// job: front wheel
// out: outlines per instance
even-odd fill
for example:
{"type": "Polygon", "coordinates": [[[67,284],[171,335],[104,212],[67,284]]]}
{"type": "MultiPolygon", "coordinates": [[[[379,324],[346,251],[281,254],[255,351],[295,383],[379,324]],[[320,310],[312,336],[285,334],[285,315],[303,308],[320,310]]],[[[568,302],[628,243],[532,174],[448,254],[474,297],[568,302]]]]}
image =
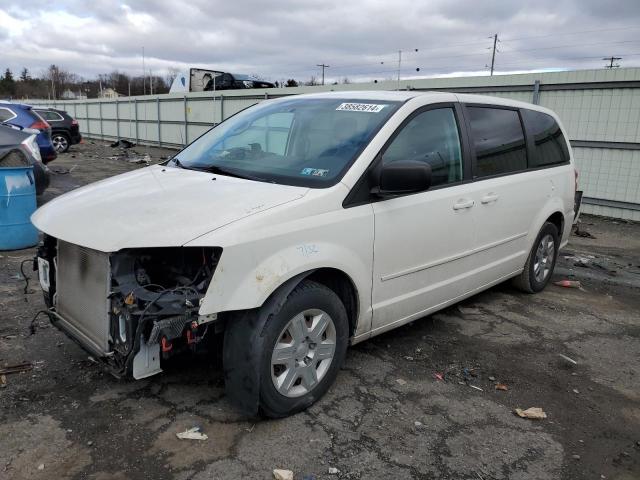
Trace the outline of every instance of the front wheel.
{"type": "Polygon", "coordinates": [[[537,293],[543,290],[549,282],[553,272],[555,265],[559,248],[559,234],[556,226],[550,222],[546,222],[543,226],[538,235],[528,258],[523,271],[519,276],[514,279],[515,286],[528,293],[537,293]]]}
{"type": "Polygon", "coordinates": [[[333,291],[321,284],[305,280],[293,290],[280,310],[273,315],[265,326],[265,346],[260,377],[260,407],[263,413],[270,417],[283,417],[305,409],[323,396],[334,381],[345,358],[348,341],[348,320],[345,308],[340,299],[333,291]]]}

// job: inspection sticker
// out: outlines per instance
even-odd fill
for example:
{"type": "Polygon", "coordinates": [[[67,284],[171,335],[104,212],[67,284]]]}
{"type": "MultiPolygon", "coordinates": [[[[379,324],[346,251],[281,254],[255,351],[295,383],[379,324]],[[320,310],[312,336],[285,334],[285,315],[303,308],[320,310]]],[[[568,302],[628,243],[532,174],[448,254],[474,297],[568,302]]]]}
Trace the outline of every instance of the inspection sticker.
{"type": "Polygon", "coordinates": [[[303,168],[301,172],[299,172],[303,175],[306,175],[323,177],[327,175],[329,171],[328,169],[305,168],[303,168]]]}
{"type": "Polygon", "coordinates": [[[342,103],[335,109],[341,111],[356,111],[361,112],[378,113],[387,105],[377,104],[353,103],[342,103]]]}

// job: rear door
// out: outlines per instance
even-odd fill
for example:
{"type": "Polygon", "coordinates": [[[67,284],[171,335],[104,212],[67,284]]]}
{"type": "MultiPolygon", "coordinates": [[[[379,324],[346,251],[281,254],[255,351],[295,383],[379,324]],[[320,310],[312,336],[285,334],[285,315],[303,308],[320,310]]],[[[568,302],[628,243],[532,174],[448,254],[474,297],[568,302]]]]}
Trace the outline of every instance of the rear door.
{"type": "Polygon", "coordinates": [[[530,248],[527,239],[533,221],[553,190],[551,182],[536,172],[528,171],[528,151],[521,114],[518,108],[481,104],[468,104],[463,108],[469,132],[472,155],[473,191],[471,195],[476,205],[474,217],[477,228],[473,259],[472,290],[511,276],[522,269],[530,248]]]}
{"type": "Polygon", "coordinates": [[[374,262],[372,299],[373,307],[373,331],[386,330],[425,314],[446,302],[465,293],[468,288],[467,280],[475,237],[473,214],[474,203],[468,194],[465,146],[463,131],[460,127],[460,106],[452,103],[432,105],[418,110],[404,122],[383,150],[380,160],[383,164],[400,160],[415,160],[427,162],[432,168],[432,187],[424,192],[384,199],[373,204],[375,223],[374,262]]]}

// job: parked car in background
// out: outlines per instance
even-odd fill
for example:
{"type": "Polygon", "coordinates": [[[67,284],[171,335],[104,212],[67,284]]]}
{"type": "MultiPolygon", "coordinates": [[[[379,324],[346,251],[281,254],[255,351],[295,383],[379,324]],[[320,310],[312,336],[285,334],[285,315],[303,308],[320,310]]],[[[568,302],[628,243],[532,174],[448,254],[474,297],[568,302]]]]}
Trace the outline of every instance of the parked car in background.
{"type": "Polygon", "coordinates": [[[0,122],[18,126],[24,128],[28,128],[40,131],[36,137],[39,146],[42,162],[46,164],[57,157],[57,153],[53,145],[51,135],[51,126],[35,111],[31,105],[9,102],[4,102],[0,101],[0,122]]]}
{"type": "Polygon", "coordinates": [[[161,372],[161,361],[183,350],[195,349],[204,337],[220,335],[227,396],[248,411],[279,417],[302,410],[324,395],[338,374],[349,346],[430,314],[511,278],[525,293],[541,292],[551,279],[559,249],[568,243],[573,217],[577,175],[566,134],[557,115],[541,106],[499,98],[439,92],[335,92],[268,100],[246,109],[205,133],[165,163],[138,170],[74,190],[51,201],[32,214],[32,223],[46,235],[38,253],[39,276],[52,322],[75,339],[117,374],[143,378],[161,372]]]}
{"type": "Polygon", "coordinates": [[[41,195],[49,185],[50,180],[48,167],[42,163],[40,155],[40,149],[36,140],[37,130],[26,129],[6,124],[0,124],[0,167],[11,167],[22,166],[26,163],[33,166],[34,178],[36,189],[36,194],[41,195]]]}
{"type": "Polygon", "coordinates": [[[33,108],[51,127],[52,133],[52,143],[57,153],[63,153],[67,151],[71,145],[79,144],[82,139],[79,129],[79,125],[77,121],[69,115],[66,111],[50,108],[47,109],[33,108]]]}

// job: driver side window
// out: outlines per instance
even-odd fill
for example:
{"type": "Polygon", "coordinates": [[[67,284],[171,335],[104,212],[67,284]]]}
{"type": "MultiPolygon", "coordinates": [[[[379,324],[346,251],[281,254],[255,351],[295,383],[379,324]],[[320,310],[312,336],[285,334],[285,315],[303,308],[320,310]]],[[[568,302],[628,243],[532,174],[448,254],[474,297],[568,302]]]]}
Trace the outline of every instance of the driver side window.
{"type": "Polygon", "coordinates": [[[454,183],[462,180],[463,173],[461,147],[456,120],[453,108],[438,108],[420,113],[410,120],[394,139],[383,155],[383,164],[404,160],[421,161],[430,164],[432,172],[432,186],[454,183]]]}

